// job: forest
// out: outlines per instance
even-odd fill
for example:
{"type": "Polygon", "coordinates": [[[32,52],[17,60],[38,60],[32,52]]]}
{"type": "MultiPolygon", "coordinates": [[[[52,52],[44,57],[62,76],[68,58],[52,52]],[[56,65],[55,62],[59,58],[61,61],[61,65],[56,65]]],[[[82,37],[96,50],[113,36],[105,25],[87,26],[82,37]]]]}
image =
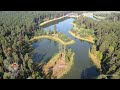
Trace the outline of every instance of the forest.
{"type": "Polygon", "coordinates": [[[101,69],[100,73],[102,73],[97,77],[100,79],[120,79],[120,13],[112,13],[110,14],[95,14],[101,16],[105,16],[106,18],[105,20],[97,21],[94,20],[87,17],[81,17],[77,20],[77,24],[79,24],[79,26],[85,25],[86,30],[87,29],[91,29],[94,30],[95,42],[96,43],[92,46],[91,51],[93,53],[98,52],[99,50],[98,57],[102,57],[100,58],[101,62],[101,69]]]}
{"type": "MultiPolygon", "coordinates": [[[[56,25],[54,26],[54,30],[52,31],[49,29],[47,32],[43,30],[39,23],[42,23],[48,20],[52,20],[52,19],[67,15],[67,14],[72,12],[76,13],[79,15],[83,12],[77,11],[0,11],[0,79],[42,79],[44,78],[37,64],[33,62],[32,57],[33,51],[33,47],[31,46],[30,39],[34,37],[34,36],[49,35],[55,34],[57,33],[59,38],[64,41],[70,41],[70,40],[67,36],[62,33],[56,31],[56,25]]],[[[74,30],[74,32],[76,32],[83,37],[90,35],[94,36],[94,42],[96,43],[93,43],[91,48],[90,49],[91,53],[95,53],[99,59],[100,61],[101,66],[100,71],[100,75],[96,78],[101,79],[120,79],[120,13],[116,13],[114,12],[110,14],[106,13],[94,13],[94,15],[103,17],[107,17],[106,18],[99,21],[96,21],[90,18],[81,16],[77,19],[74,21],[81,30],[74,30]]],[[[71,47],[67,52],[65,57],[67,62],[71,61],[70,60],[71,54],[72,52],[71,47]]],[[[64,50],[62,51],[65,51],[65,47],[64,50]]]]}
{"type": "Polygon", "coordinates": [[[55,11],[57,12],[51,11],[1,11],[0,14],[0,78],[3,79],[28,79],[26,78],[40,79],[41,77],[39,71],[35,68],[37,68],[35,64],[33,63],[32,58],[32,51],[33,49],[30,44],[29,41],[35,34],[36,36],[36,31],[40,30],[42,31],[40,26],[38,25],[48,19],[54,19],[52,18],[63,16],[70,12],[68,11],[55,11]]]}

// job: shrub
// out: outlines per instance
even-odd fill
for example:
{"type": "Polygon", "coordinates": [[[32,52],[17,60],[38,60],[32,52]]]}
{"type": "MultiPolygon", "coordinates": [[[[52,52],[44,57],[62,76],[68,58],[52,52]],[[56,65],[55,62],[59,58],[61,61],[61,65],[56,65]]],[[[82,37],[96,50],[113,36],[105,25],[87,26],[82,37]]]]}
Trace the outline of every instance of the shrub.
{"type": "Polygon", "coordinates": [[[65,35],[61,33],[59,33],[58,35],[58,39],[59,38],[66,42],[71,40],[65,35]]]}

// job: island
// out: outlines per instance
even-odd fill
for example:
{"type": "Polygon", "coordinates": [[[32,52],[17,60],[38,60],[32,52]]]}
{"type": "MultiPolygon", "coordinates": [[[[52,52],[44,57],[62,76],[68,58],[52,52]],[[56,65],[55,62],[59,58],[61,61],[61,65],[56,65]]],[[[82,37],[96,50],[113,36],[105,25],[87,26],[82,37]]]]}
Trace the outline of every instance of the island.
{"type": "Polygon", "coordinates": [[[63,45],[67,45],[65,46],[70,45],[75,43],[75,41],[71,39],[64,34],[60,32],[57,32],[56,27],[56,25],[54,31],[48,30],[49,31],[45,31],[39,32],[41,31],[36,32],[36,34],[32,39],[31,37],[30,41],[33,41],[46,38],[49,39],[51,39],[63,45]]]}
{"type": "Polygon", "coordinates": [[[87,41],[93,44],[94,42],[94,38],[92,34],[93,34],[92,30],[83,28],[83,27],[78,28],[77,25],[78,24],[72,23],[73,27],[73,29],[69,31],[70,34],[75,37],[81,40],[87,41]]]}
{"type": "Polygon", "coordinates": [[[69,50],[62,50],[60,51],[59,49],[60,52],[54,55],[52,59],[51,57],[51,61],[50,59],[49,62],[44,65],[42,69],[43,71],[43,73],[46,79],[59,79],[64,75],[68,73],[71,68],[73,64],[74,56],[74,51],[73,53],[71,49],[67,49],[69,50]]]}

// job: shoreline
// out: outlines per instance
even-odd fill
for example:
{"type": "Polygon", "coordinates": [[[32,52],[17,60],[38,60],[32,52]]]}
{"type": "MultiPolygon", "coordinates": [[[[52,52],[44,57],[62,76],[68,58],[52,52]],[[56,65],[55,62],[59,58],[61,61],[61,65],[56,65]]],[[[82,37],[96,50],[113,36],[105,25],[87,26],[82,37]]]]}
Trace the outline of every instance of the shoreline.
{"type": "MultiPolygon", "coordinates": [[[[74,34],[73,32],[69,31],[68,31],[71,35],[81,40],[83,40],[91,43],[94,44],[94,43],[93,39],[92,41],[88,39],[84,38],[74,34]]],[[[78,30],[78,28],[75,23],[72,22],[71,24],[75,27],[73,28],[77,28],[78,30]]]]}
{"type": "Polygon", "coordinates": [[[63,45],[67,45],[65,46],[73,44],[76,42],[74,40],[68,41],[70,42],[65,42],[57,37],[53,36],[54,37],[45,35],[43,36],[38,36],[34,37],[29,41],[34,41],[35,40],[47,38],[47,39],[51,39],[63,45]]]}
{"type": "Polygon", "coordinates": [[[41,23],[40,26],[44,26],[44,25],[49,23],[53,21],[54,21],[65,18],[66,17],[68,16],[62,16],[62,17],[51,19],[53,20],[48,20],[41,23]]]}
{"type": "Polygon", "coordinates": [[[95,17],[96,19],[103,20],[107,18],[105,17],[93,15],[93,17],[95,17]]]}
{"type": "Polygon", "coordinates": [[[53,67],[54,69],[52,69],[52,75],[50,76],[51,79],[54,79],[56,77],[56,79],[59,79],[62,78],[64,75],[67,74],[70,70],[73,64],[73,60],[74,60],[74,52],[72,54],[70,59],[70,62],[67,63],[65,63],[65,66],[61,70],[59,66],[62,65],[60,64],[61,59],[58,58],[60,57],[60,53],[58,53],[56,55],[50,59],[50,61],[43,67],[43,71],[46,76],[49,75],[49,69],[50,69],[50,67],[53,67]],[[57,71],[58,70],[59,72],[55,73],[55,71],[57,71]],[[55,70],[55,68],[57,67],[57,70],[55,70]],[[58,63],[58,64],[55,64],[55,63],[58,63]],[[60,70],[60,71],[59,70],[60,70]],[[54,72],[54,73],[53,73],[54,72]],[[57,76],[56,76],[57,75],[57,76]]]}
{"type": "Polygon", "coordinates": [[[67,15],[63,16],[49,20],[43,22],[38,25],[43,26],[44,26],[44,25],[49,23],[53,21],[54,21],[68,17],[69,18],[76,18],[80,17],[80,15],[76,16],[72,15],[74,16],[70,16],[67,15]]]}
{"type": "Polygon", "coordinates": [[[83,40],[89,42],[93,44],[95,42],[88,39],[86,39],[74,34],[73,32],[69,31],[70,34],[75,37],[81,40],[83,40]]]}
{"type": "Polygon", "coordinates": [[[90,52],[90,47],[88,53],[88,54],[90,58],[97,67],[99,70],[101,67],[101,62],[95,55],[90,52]]]}

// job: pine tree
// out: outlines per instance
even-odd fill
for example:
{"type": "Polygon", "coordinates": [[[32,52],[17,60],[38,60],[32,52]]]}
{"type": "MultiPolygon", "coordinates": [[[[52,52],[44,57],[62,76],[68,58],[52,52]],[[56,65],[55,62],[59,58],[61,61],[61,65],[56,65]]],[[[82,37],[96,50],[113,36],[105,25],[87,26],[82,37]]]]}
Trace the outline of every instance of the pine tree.
{"type": "Polygon", "coordinates": [[[26,53],[24,58],[26,62],[27,61],[29,60],[29,58],[28,53],[26,53]]]}
{"type": "Polygon", "coordinates": [[[25,41],[28,42],[29,40],[28,36],[26,34],[25,36],[25,41]]]}
{"type": "Polygon", "coordinates": [[[57,29],[55,24],[54,26],[54,33],[55,35],[57,33],[57,29]]]}
{"type": "Polygon", "coordinates": [[[18,63],[19,59],[17,54],[15,53],[13,53],[14,61],[14,62],[18,63]]]}
{"type": "Polygon", "coordinates": [[[32,59],[29,59],[28,62],[28,66],[31,72],[32,72],[33,67],[33,63],[32,59]]]}
{"type": "Polygon", "coordinates": [[[1,54],[0,57],[0,66],[3,62],[3,58],[1,54]]]}
{"type": "Polygon", "coordinates": [[[93,55],[96,51],[96,46],[94,45],[92,45],[91,52],[93,55]]]}
{"type": "Polygon", "coordinates": [[[10,77],[9,73],[5,72],[3,76],[3,79],[10,79],[10,77]]]}

